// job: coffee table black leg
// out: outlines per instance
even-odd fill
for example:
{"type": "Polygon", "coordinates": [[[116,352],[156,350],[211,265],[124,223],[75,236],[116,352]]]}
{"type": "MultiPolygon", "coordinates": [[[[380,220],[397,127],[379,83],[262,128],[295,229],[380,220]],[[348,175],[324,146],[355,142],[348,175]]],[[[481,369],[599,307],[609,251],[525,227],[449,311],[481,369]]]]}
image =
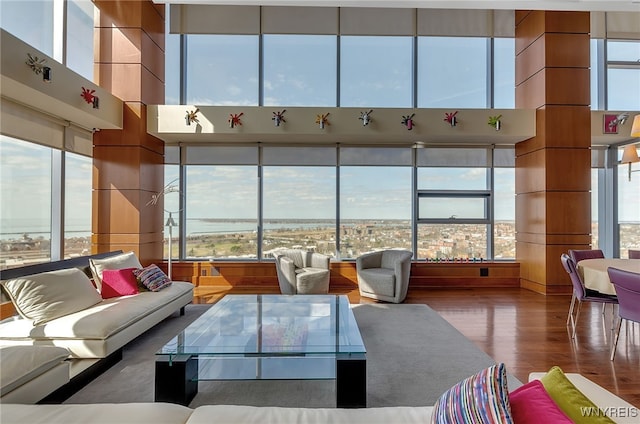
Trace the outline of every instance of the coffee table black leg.
{"type": "Polygon", "coordinates": [[[337,393],[336,406],[339,408],[365,408],[367,395],[366,386],[366,354],[339,354],[336,359],[336,389],[337,393]]]}
{"type": "Polygon", "coordinates": [[[197,393],[198,389],[198,358],[190,355],[175,355],[170,357],[167,355],[156,357],[155,384],[155,401],[175,403],[188,406],[197,393]]]}

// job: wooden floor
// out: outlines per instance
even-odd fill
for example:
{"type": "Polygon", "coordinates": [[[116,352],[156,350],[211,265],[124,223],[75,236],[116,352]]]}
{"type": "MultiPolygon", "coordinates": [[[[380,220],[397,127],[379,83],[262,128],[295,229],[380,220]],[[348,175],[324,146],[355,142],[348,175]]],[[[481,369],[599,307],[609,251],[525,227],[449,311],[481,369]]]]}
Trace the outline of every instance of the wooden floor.
{"type": "MultiPolygon", "coordinates": [[[[578,372],[636,406],[640,407],[640,324],[623,325],[614,362],[609,360],[611,341],[611,307],[607,308],[604,319],[600,305],[583,304],[576,337],[573,341],[566,325],[570,296],[545,296],[523,289],[432,289],[410,290],[405,303],[426,304],[438,312],[462,333],[498,362],[504,362],[508,371],[525,383],[530,372],[547,370],[554,365],[558,365],[566,372],[578,372]]],[[[210,287],[197,287],[195,303],[213,303],[228,292],[210,287]]],[[[341,293],[348,295],[351,303],[368,303],[373,300],[359,297],[358,290],[341,293]]]]}

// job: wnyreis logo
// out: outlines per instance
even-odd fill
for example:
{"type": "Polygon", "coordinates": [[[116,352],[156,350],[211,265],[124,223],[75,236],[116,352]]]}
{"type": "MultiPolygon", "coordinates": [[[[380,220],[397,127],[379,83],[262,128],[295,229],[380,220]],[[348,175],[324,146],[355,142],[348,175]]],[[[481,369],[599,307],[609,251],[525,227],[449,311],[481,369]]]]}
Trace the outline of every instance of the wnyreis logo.
{"type": "Polygon", "coordinates": [[[607,407],[603,408],[597,407],[580,407],[581,415],[585,417],[598,417],[600,416],[612,418],[629,418],[640,417],[640,410],[635,407],[607,407]]]}

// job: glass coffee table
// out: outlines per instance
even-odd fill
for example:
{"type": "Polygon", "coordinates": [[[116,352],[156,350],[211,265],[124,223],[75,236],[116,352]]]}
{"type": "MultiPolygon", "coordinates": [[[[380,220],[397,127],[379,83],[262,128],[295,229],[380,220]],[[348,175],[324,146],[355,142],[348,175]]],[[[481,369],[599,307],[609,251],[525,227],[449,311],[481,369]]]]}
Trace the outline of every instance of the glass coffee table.
{"type": "Polygon", "coordinates": [[[155,401],[188,405],[197,393],[199,381],[203,380],[336,379],[336,406],[340,408],[366,407],[366,350],[347,297],[342,295],[227,295],[166,344],[156,354],[155,389],[155,401]]]}

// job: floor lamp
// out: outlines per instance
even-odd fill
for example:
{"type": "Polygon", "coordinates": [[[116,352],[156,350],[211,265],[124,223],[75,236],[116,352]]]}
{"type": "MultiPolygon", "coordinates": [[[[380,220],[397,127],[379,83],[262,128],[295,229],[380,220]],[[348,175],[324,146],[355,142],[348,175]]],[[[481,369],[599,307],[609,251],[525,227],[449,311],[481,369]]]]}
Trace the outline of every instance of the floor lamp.
{"type": "Polygon", "coordinates": [[[168,276],[170,280],[172,277],[172,228],[177,225],[173,218],[172,217],[172,212],[169,212],[169,216],[167,220],[165,226],[169,227],[169,233],[168,250],[169,248],[168,257],[168,276]]]}

